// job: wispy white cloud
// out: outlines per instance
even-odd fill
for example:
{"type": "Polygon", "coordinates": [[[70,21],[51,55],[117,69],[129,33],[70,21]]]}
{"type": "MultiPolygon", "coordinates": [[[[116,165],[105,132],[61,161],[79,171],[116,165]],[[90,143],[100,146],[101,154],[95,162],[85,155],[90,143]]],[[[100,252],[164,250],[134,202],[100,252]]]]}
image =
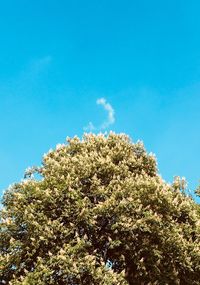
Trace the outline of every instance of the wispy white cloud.
{"type": "Polygon", "coordinates": [[[48,71],[50,66],[51,66],[52,61],[52,57],[49,55],[46,56],[38,58],[34,58],[30,60],[23,66],[21,66],[21,68],[15,76],[11,78],[9,78],[8,82],[1,82],[0,80],[0,89],[2,85],[3,87],[9,89],[9,90],[13,89],[12,93],[16,94],[16,96],[17,96],[19,92],[21,96],[22,93],[27,93],[27,88],[30,93],[31,88],[37,84],[39,84],[43,76],[48,71]]]}
{"type": "Polygon", "coordinates": [[[92,124],[94,123],[90,122],[89,123],[86,127],[82,128],[85,130],[83,131],[89,131],[90,132],[95,130],[97,128],[92,124]]]}
{"type": "Polygon", "coordinates": [[[46,56],[32,60],[29,64],[29,72],[35,73],[39,73],[43,71],[52,61],[52,57],[48,55],[49,56],[46,56]]]}
{"type": "Polygon", "coordinates": [[[95,102],[99,105],[102,105],[105,110],[107,111],[108,115],[107,120],[104,122],[103,123],[100,127],[100,129],[105,129],[115,122],[115,113],[113,108],[110,103],[107,102],[105,98],[100,98],[95,102]]]}
{"type": "Polygon", "coordinates": [[[40,58],[36,58],[29,61],[19,73],[17,78],[14,78],[15,81],[19,81],[21,83],[25,82],[23,83],[29,82],[29,84],[32,82],[34,82],[41,78],[41,77],[49,68],[52,62],[52,57],[48,55],[40,58]]]}
{"type": "MultiPolygon", "coordinates": [[[[19,108],[15,108],[20,110],[20,105],[21,106],[25,105],[30,107],[31,110],[34,104],[39,105],[42,97],[43,99],[45,95],[44,85],[46,89],[46,82],[48,82],[47,75],[50,69],[52,61],[52,57],[50,55],[46,55],[39,58],[33,58],[29,60],[26,64],[22,65],[16,74],[12,77],[8,78],[4,81],[0,80],[0,93],[2,97],[6,98],[5,103],[6,104],[13,106],[17,105],[19,108]],[[40,100],[35,99],[40,97],[40,100]]],[[[16,110],[15,113],[18,111],[16,110]]]]}
{"type": "Polygon", "coordinates": [[[89,132],[96,130],[103,130],[107,128],[115,122],[115,112],[113,108],[110,103],[107,102],[105,98],[98,98],[96,102],[97,105],[101,105],[107,113],[107,118],[99,127],[93,126],[95,125],[91,122],[85,127],[83,128],[85,132],[86,131],[91,131],[89,132]]]}

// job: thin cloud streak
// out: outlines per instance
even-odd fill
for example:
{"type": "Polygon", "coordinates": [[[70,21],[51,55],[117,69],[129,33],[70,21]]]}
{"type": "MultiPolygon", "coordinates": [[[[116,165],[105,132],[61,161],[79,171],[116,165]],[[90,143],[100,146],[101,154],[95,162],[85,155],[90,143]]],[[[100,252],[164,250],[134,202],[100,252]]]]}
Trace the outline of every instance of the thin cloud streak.
{"type": "Polygon", "coordinates": [[[84,131],[89,131],[91,132],[95,130],[102,130],[107,128],[115,122],[115,112],[113,108],[110,103],[107,102],[105,98],[98,98],[96,102],[97,105],[101,105],[107,113],[107,120],[103,122],[100,126],[101,127],[95,127],[93,123],[91,122],[85,127],[84,128],[83,127],[84,131]]]}
{"type": "Polygon", "coordinates": [[[93,124],[92,122],[88,122],[90,123],[85,127],[83,129],[84,131],[88,131],[91,132],[95,130],[96,128],[93,124]]]}
{"type": "Polygon", "coordinates": [[[105,98],[99,98],[101,99],[97,99],[96,103],[99,105],[102,105],[105,110],[107,111],[108,115],[108,117],[106,121],[101,125],[100,129],[105,129],[115,122],[115,118],[114,114],[115,114],[113,107],[107,102],[105,98]]]}

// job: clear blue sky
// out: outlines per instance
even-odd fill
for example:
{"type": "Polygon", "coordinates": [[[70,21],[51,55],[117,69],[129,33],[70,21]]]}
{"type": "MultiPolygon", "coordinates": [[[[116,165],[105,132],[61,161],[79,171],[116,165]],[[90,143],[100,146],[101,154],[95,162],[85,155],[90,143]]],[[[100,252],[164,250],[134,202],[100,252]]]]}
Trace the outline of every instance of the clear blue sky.
{"type": "Polygon", "coordinates": [[[40,165],[42,154],[59,143],[64,142],[67,136],[82,136],[84,127],[91,123],[95,126],[104,126],[106,131],[124,132],[130,135],[134,141],[143,140],[147,150],[155,153],[158,159],[158,166],[161,174],[167,181],[171,181],[174,175],[186,176],[191,189],[196,188],[200,177],[199,159],[200,155],[200,1],[154,0],[139,1],[131,0],[100,0],[71,1],[61,0],[9,0],[1,2],[0,17],[0,128],[0,192],[10,184],[21,179],[26,168],[32,165],[40,165]],[[104,102],[97,104],[99,98],[105,98],[104,102]]]}

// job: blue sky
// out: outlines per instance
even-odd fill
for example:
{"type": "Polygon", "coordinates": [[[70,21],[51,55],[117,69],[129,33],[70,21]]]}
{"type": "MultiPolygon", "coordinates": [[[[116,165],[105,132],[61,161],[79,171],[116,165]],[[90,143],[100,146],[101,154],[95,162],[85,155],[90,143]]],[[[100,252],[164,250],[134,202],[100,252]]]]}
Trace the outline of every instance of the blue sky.
{"type": "Polygon", "coordinates": [[[200,21],[199,13],[200,1],[169,1],[101,0],[70,1],[56,0],[8,0],[1,3],[0,16],[0,135],[0,193],[12,183],[20,180],[28,166],[40,165],[42,155],[57,144],[64,142],[67,136],[82,135],[88,125],[96,127],[95,132],[112,130],[116,132],[124,132],[130,135],[134,141],[143,140],[147,150],[156,153],[160,173],[167,181],[171,181],[175,175],[185,176],[192,190],[197,187],[200,177],[199,159],[200,155],[200,21]]]}

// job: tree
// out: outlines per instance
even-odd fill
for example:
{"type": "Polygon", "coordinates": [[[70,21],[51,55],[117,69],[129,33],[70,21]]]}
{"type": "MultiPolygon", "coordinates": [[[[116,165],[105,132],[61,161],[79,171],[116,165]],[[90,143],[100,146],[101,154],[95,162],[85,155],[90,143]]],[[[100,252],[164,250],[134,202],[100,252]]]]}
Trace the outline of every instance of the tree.
{"type": "Polygon", "coordinates": [[[133,144],[126,135],[110,133],[109,136],[88,134],[81,140],[76,137],[68,140],[67,144],[59,145],[43,157],[43,165],[28,172],[36,172],[42,177],[37,179],[30,175],[7,190],[3,199],[3,208],[1,212],[0,251],[0,284],[23,285],[45,284],[90,285],[101,285],[182,284],[200,284],[200,216],[198,206],[184,190],[184,181],[177,177],[172,185],[168,184],[158,175],[155,157],[146,152],[141,142],[133,144]]]}

